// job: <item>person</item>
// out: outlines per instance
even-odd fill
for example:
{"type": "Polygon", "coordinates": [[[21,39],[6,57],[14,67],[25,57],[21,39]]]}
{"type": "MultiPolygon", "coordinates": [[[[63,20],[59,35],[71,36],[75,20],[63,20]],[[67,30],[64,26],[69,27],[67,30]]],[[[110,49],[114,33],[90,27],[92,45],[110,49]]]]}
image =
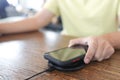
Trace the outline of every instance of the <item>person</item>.
{"type": "Polygon", "coordinates": [[[6,18],[7,16],[6,11],[6,7],[10,6],[8,5],[10,4],[6,1],[8,0],[0,0],[0,18],[6,18]]]}
{"type": "Polygon", "coordinates": [[[120,20],[120,0],[103,0],[105,1],[97,0],[48,0],[44,6],[42,10],[35,15],[26,19],[20,21],[5,23],[0,23],[0,30],[1,34],[5,34],[16,33],[33,31],[43,27],[49,23],[54,16],[60,16],[62,20],[63,25],[63,29],[62,34],[67,35],[79,37],[81,38],[74,39],[70,41],[69,46],[76,45],[74,44],[79,44],[88,45],[88,50],[85,56],[84,61],[86,64],[91,63],[89,62],[93,60],[100,61],[110,58],[110,56],[114,53],[115,49],[120,49],[120,32],[118,31],[118,27],[120,20]]]}

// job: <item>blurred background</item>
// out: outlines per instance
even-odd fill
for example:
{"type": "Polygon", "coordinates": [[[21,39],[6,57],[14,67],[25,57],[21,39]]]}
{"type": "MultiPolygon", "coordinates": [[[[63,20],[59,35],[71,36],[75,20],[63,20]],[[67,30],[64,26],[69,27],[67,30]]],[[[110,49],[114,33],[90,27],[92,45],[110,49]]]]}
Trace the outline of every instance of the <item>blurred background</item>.
{"type": "Polygon", "coordinates": [[[28,16],[32,15],[41,9],[44,4],[46,1],[47,0],[0,0],[0,18],[4,18],[14,16],[28,16]]]}
{"type": "MultiPolygon", "coordinates": [[[[20,20],[34,15],[36,13],[41,10],[47,0],[0,0],[0,22],[7,22],[20,20]]],[[[48,30],[58,31],[62,31],[62,22],[60,17],[55,17],[49,25],[44,28],[48,30]]]]}

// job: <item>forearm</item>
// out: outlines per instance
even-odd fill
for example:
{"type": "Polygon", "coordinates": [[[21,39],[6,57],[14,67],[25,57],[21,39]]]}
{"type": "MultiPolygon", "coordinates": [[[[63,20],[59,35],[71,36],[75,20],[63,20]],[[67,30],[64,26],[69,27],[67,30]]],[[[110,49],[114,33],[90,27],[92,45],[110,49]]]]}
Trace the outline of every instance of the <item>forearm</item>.
{"type": "Polygon", "coordinates": [[[112,33],[107,34],[103,35],[102,36],[102,37],[109,41],[112,46],[116,49],[120,49],[120,32],[114,32],[112,33]]]}
{"type": "Polygon", "coordinates": [[[31,17],[33,18],[29,18],[19,21],[15,22],[1,23],[0,26],[0,33],[5,34],[12,33],[16,33],[25,32],[37,30],[39,27],[37,22],[35,18],[31,17]]]}
{"type": "Polygon", "coordinates": [[[40,28],[44,27],[45,26],[49,23],[51,22],[51,20],[55,15],[49,11],[45,9],[43,9],[43,10],[39,12],[35,15],[32,17],[19,21],[7,23],[0,23],[0,33],[5,34],[12,33],[16,33],[27,32],[37,30],[40,28]]]}

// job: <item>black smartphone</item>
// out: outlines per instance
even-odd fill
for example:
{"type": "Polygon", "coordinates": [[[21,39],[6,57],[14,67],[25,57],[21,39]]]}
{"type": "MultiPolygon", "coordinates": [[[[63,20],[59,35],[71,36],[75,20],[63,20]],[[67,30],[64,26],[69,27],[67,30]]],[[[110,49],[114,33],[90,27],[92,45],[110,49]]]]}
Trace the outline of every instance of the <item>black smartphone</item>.
{"type": "Polygon", "coordinates": [[[83,64],[84,61],[83,60],[85,55],[87,51],[87,46],[79,45],[75,45],[71,47],[67,47],[52,51],[48,52],[44,54],[45,59],[46,59],[51,63],[61,67],[65,67],[66,65],[66,67],[73,66],[77,63],[81,63],[82,62],[83,64]]]}

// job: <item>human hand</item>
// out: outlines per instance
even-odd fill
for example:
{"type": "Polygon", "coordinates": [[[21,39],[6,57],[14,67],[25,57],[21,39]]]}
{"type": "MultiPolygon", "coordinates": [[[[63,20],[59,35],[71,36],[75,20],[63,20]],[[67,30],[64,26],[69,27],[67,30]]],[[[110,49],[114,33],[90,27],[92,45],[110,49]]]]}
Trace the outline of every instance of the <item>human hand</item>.
{"type": "Polygon", "coordinates": [[[112,45],[105,39],[101,37],[84,37],[86,38],[81,38],[70,40],[69,45],[69,47],[74,45],[77,44],[88,45],[88,49],[84,59],[84,62],[87,64],[91,61],[93,60],[102,61],[102,60],[110,58],[110,56],[114,53],[114,49],[112,45]]]}

